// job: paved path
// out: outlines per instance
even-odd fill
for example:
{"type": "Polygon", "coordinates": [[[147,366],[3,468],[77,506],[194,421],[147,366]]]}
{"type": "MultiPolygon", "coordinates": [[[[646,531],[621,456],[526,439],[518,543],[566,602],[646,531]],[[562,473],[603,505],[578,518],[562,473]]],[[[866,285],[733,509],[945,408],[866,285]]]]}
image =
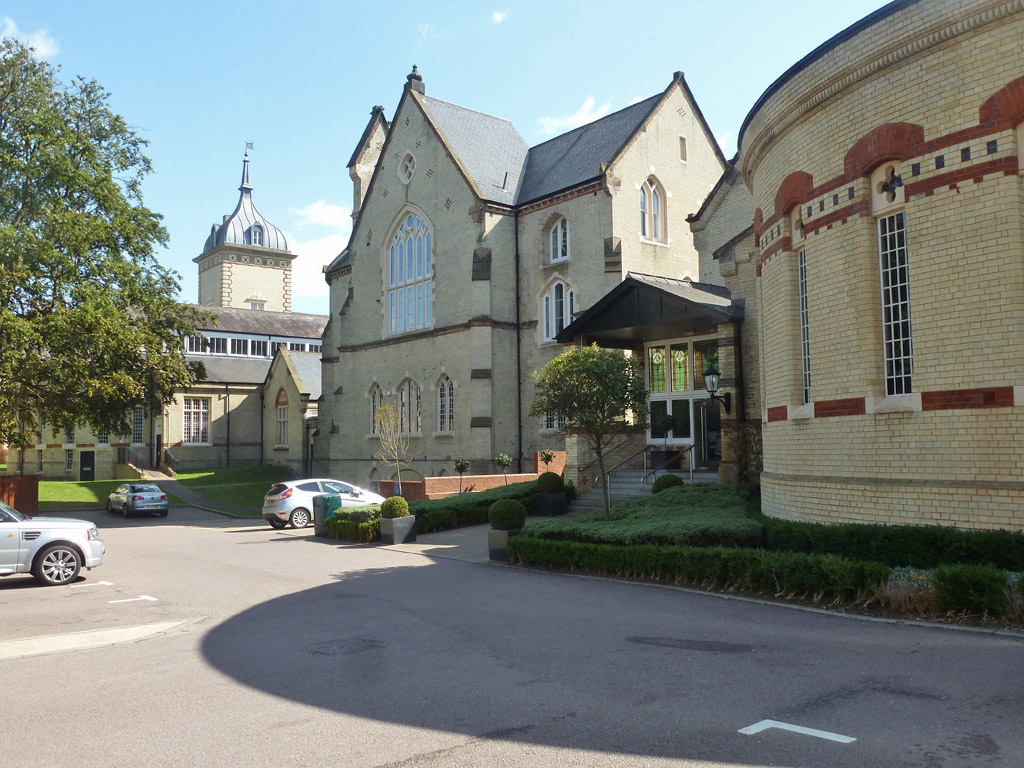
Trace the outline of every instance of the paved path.
{"type": "Polygon", "coordinates": [[[254,517],[254,509],[212,502],[208,499],[170,476],[155,470],[147,469],[143,471],[144,479],[159,484],[162,489],[177,496],[192,506],[211,511],[250,517],[254,517]]]}

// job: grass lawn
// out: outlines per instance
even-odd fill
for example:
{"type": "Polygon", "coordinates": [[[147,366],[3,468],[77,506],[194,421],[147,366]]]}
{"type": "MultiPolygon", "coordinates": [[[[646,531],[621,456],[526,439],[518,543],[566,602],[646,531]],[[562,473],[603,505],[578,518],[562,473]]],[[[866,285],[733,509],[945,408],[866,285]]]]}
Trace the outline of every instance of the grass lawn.
{"type": "MultiPolygon", "coordinates": [[[[231,467],[221,467],[177,473],[176,479],[184,485],[197,489],[204,486],[218,486],[228,484],[261,484],[264,494],[274,482],[293,479],[293,474],[289,468],[274,466],[233,466],[231,467]]],[[[262,495],[260,505],[262,507],[262,495]]]]}
{"type": "Polygon", "coordinates": [[[271,486],[272,481],[268,479],[256,482],[221,485],[206,485],[192,488],[196,492],[214,504],[218,504],[249,509],[257,517],[261,512],[265,495],[271,486]]]}
{"type": "MultiPolygon", "coordinates": [[[[39,485],[39,511],[48,511],[66,509],[104,507],[110,493],[124,481],[137,481],[137,477],[117,480],[89,481],[56,481],[40,480],[39,485]]],[[[183,506],[186,502],[172,494],[167,494],[171,506],[183,506]]]]}
{"type": "Polygon", "coordinates": [[[611,509],[610,520],[606,523],[602,509],[574,519],[556,519],[531,523],[524,528],[523,535],[531,537],[605,544],[629,545],[760,546],[763,534],[763,526],[751,517],[752,511],[741,490],[736,486],[698,484],[673,487],[645,499],[617,505],[611,509]]]}

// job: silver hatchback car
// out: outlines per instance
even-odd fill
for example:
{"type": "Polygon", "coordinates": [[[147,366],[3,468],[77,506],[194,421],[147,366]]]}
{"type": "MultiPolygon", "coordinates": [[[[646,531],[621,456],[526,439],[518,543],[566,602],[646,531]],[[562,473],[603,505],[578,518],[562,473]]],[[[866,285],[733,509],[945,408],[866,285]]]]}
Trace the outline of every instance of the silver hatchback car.
{"type": "Polygon", "coordinates": [[[97,527],[91,522],[66,518],[28,517],[0,501],[0,576],[29,572],[44,585],[60,585],[75,581],[83,567],[89,569],[101,565],[105,549],[104,543],[99,538],[97,527]]]}
{"type": "Polygon", "coordinates": [[[169,510],[169,501],[166,493],[153,483],[123,483],[109,494],[106,506],[107,512],[120,512],[126,519],[130,514],[141,513],[156,513],[163,517],[167,517],[169,510]]]}
{"type": "Polygon", "coordinates": [[[357,507],[383,503],[384,498],[379,495],[344,482],[325,478],[312,479],[288,481],[276,484],[267,492],[262,510],[262,517],[274,528],[283,528],[290,523],[295,528],[305,527],[312,521],[313,497],[324,494],[340,494],[343,507],[357,507]]]}

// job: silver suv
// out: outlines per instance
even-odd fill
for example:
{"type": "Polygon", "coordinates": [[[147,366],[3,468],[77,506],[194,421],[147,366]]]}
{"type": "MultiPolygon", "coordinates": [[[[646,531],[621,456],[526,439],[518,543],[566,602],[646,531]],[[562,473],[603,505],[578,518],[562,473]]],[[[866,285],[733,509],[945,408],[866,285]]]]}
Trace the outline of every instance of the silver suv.
{"type": "Polygon", "coordinates": [[[0,500],[0,576],[29,572],[44,585],[61,585],[75,581],[82,567],[89,569],[101,565],[106,546],[99,537],[97,527],[91,522],[67,518],[27,517],[0,500]]]}

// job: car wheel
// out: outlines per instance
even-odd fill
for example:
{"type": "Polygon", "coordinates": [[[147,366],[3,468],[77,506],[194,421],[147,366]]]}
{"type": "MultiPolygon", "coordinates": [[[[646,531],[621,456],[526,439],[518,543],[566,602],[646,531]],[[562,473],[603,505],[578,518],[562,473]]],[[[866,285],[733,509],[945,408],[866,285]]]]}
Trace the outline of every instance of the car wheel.
{"type": "Polygon", "coordinates": [[[310,516],[308,511],[303,508],[297,508],[291,513],[290,522],[293,528],[305,528],[310,522],[310,516]]]}
{"type": "Polygon", "coordinates": [[[127,519],[129,515],[128,504],[126,503],[121,507],[121,512],[124,518],[127,519]]]}
{"type": "Polygon", "coordinates": [[[106,509],[107,513],[112,513],[113,509],[109,499],[106,503],[106,509]]]}
{"type": "Polygon", "coordinates": [[[267,521],[273,529],[282,529],[287,526],[288,522],[277,518],[271,518],[267,520],[267,521]]]}
{"type": "Polygon", "coordinates": [[[166,518],[168,516],[169,510],[164,510],[159,512],[159,516],[162,517],[166,518]]]}
{"type": "Polygon", "coordinates": [[[54,586],[68,583],[74,580],[80,572],[82,559],[78,551],[71,546],[60,544],[54,544],[43,549],[37,557],[32,569],[33,574],[37,580],[46,585],[54,586]]]}

